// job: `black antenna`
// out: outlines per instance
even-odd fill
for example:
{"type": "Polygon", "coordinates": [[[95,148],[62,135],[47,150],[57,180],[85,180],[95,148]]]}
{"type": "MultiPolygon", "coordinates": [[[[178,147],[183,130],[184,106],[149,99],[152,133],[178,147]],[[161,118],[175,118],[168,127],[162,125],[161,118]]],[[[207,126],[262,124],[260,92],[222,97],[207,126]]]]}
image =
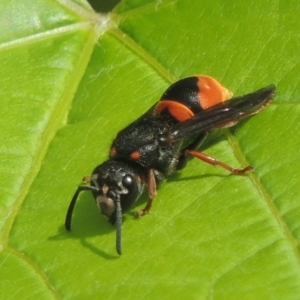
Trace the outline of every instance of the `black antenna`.
{"type": "Polygon", "coordinates": [[[80,192],[85,191],[99,191],[99,188],[94,186],[82,185],[78,187],[71,201],[66,215],[65,223],[65,227],[69,232],[71,229],[71,221],[73,212],[78,196],[80,192]]]}
{"type": "Polygon", "coordinates": [[[116,200],[116,238],[116,250],[119,255],[123,254],[122,253],[122,216],[122,212],[119,194],[116,200]]]}

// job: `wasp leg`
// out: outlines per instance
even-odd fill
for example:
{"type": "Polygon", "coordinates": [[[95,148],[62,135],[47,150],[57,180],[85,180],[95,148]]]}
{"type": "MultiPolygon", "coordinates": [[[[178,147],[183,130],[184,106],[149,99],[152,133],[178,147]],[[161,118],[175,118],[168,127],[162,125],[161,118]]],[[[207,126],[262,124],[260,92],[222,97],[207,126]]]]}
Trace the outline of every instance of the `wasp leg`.
{"type": "Polygon", "coordinates": [[[192,150],[186,150],[185,153],[186,156],[192,156],[197,158],[201,160],[214,166],[218,165],[223,168],[227,170],[233,174],[239,175],[243,175],[248,171],[252,170],[253,168],[252,166],[248,166],[243,169],[237,169],[230,166],[216,159],[201,152],[196,151],[192,150]]]}
{"type": "Polygon", "coordinates": [[[201,133],[195,140],[182,150],[181,149],[181,153],[178,159],[178,164],[177,162],[176,170],[180,170],[184,168],[186,165],[189,159],[190,158],[186,155],[186,151],[190,150],[194,150],[200,147],[200,146],[206,138],[208,135],[208,133],[201,133]]]}
{"type": "Polygon", "coordinates": [[[148,201],[145,207],[141,210],[140,210],[136,213],[138,217],[140,217],[148,213],[150,210],[152,206],[153,200],[155,198],[157,190],[156,176],[157,176],[161,175],[154,170],[155,169],[150,169],[148,172],[148,178],[147,182],[148,190],[148,194],[149,196],[148,201]]]}

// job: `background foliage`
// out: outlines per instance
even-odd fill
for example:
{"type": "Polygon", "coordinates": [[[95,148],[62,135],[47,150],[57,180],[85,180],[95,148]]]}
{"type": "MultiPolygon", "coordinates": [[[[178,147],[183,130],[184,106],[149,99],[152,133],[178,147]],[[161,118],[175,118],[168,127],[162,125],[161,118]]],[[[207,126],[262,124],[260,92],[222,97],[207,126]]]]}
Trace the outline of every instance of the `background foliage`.
{"type": "Polygon", "coordinates": [[[1,299],[117,299],[182,299],[300,299],[300,267],[299,244],[300,231],[299,152],[299,40],[299,1],[293,0],[288,2],[272,0],[246,2],[239,0],[228,3],[223,1],[161,0],[130,0],[121,2],[110,14],[97,15],[84,0],[36,0],[32,1],[2,0],[0,4],[1,33],[0,38],[1,90],[0,133],[0,188],[0,295],[1,299]],[[63,224],[69,202],[81,178],[106,158],[111,140],[119,130],[155,103],[168,85],[178,79],[193,74],[208,74],[217,78],[237,95],[250,92],[273,82],[277,87],[277,97],[265,111],[230,130],[214,133],[203,147],[206,152],[233,166],[255,165],[255,171],[244,177],[228,176],[226,171],[192,160],[182,172],[171,177],[161,186],[151,214],[138,220],[134,218],[134,212],[144,205],[145,195],[124,218],[124,254],[120,258],[115,252],[115,230],[98,211],[90,194],[83,194],[75,209],[72,233],[65,232],[63,224]]]}

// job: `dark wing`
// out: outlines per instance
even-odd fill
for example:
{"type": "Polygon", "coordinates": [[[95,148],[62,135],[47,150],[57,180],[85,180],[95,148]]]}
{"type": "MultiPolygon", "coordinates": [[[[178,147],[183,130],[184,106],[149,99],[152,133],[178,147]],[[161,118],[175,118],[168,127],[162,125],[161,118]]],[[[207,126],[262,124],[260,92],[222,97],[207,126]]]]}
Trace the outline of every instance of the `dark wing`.
{"type": "Polygon", "coordinates": [[[207,132],[215,128],[228,127],[235,125],[240,120],[257,113],[269,104],[275,95],[275,85],[270,85],[266,87],[249,94],[242,96],[233,98],[216,105],[197,114],[186,121],[175,126],[169,138],[173,142],[177,141],[185,137],[201,132],[207,132]]]}

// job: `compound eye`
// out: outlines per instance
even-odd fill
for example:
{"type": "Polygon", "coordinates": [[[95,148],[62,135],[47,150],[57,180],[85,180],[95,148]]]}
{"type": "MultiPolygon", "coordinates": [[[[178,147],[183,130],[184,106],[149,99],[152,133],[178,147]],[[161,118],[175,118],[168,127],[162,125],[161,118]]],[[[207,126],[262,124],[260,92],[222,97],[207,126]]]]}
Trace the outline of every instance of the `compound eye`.
{"type": "Polygon", "coordinates": [[[133,186],[134,182],[133,177],[131,175],[127,175],[123,177],[122,182],[123,186],[128,189],[129,189],[133,186]]]}

